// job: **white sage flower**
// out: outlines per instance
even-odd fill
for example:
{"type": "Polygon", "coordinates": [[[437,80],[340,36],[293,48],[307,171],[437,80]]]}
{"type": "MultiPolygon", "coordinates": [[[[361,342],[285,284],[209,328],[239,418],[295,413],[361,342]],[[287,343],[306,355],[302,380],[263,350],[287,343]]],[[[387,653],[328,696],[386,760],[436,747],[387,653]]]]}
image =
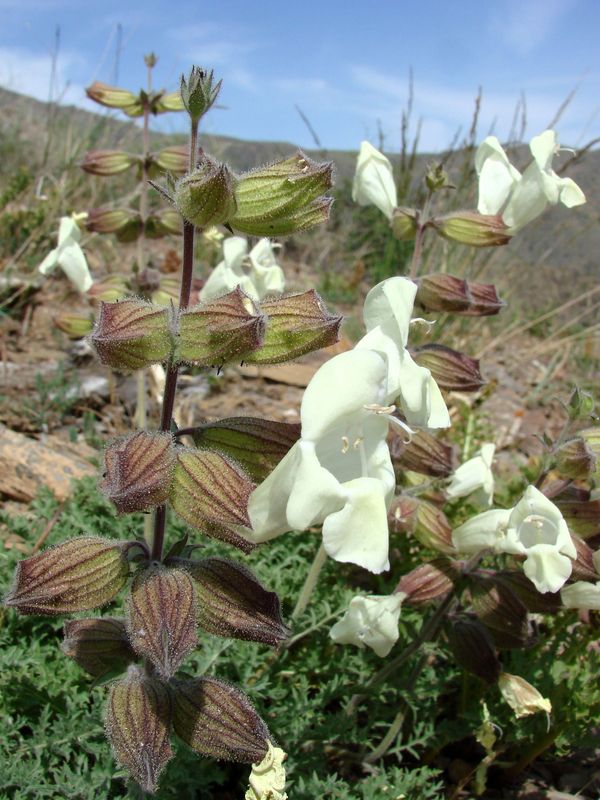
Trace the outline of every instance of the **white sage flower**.
{"type": "MultiPolygon", "coordinates": [[[[584,581],[578,581],[574,583],[563,587],[561,591],[561,599],[564,606],[568,608],[573,608],[585,610],[600,610],[600,580],[595,583],[584,581]]],[[[593,554],[593,563],[596,571],[600,576],[600,549],[593,554]]]]}
{"type": "Polygon", "coordinates": [[[76,219],[80,214],[73,217],[64,217],[60,218],[57,247],[48,254],[39,266],[40,273],[46,275],[52,272],[56,267],[60,267],[69,279],[82,294],[89,290],[93,283],[86,258],[79,244],[81,236],[81,231],[77,224],[76,219]]]}
{"type": "Polygon", "coordinates": [[[281,748],[275,747],[268,741],[268,750],[263,760],[257,764],[253,764],[249,780],[249,787],[245,794],[245,800],[287,800],[287,794],[285,790],[286,775],[283,763],[286,757],[286,753],[281,748]]]}
{"type": "Polygon", "coordinates": [[[498,683],[502,696],[515,713],[515,717],[519,718],[543,711],[550,714],[552,710],[551,703],[549,699],[543,697],[539,691],[522,677],[504,672],[502,672],[498,679],[498,683]]]}
{"type": "Polygon", "coordinates": [[[479,192],[478,211],[485,214],[500,214],[512,234],[542,214],[548,205],[555,205],[559,202],[569,208],[586,203],[585,195],[572,179],[559,177],[552,169],[552,160],[560,150],[554,130],[547,130],[532,139],[529,145],[533,160],[522,175],[510,162],[496,137],[487,137],[476,153],[475,164],[479,177],[479,192]]]}
{"type": "Polygon", "coordinates": [[[271,242],[266,238],[261,239],[248,254],[248,241],[243,237],[233,236],[223,240],[223,259],[213,270],[200,292],[200,299],[205,302],[234,290],[238,286],[254,300],[258,301],[269,295],[280,294],[284,291],[285,281],[283,271],[276,261],[271,242]]]}
{"type": "Polygon", "coordinates": [[[495,443],[483,443],[476,456],[463,463],[453,474],[451,482],[446,490],[449,497],[464,497],[477,492],[482,501],[488,506],[492,504],[494,489],[494,478],[492,470],[492,464],[495,451],[495,443]]]}
{"type": "Polygon", "coordinates": [[[397,204],[397,192],[391,164],[387,158],[367,141],[362,141],[358,157],[352,191],[352,199],[361,206],[374,205],[379,209],[391,220],[397,204]]]}
{"type": "Polygon", "coordinates": [[[403,345],[408,334],[415,284],[403,278],[392,278],[371,290],[365,304],[365,320],[369,332],[353,350],[333,357],[316,372],[306,389],[301,406],[301,437],[267,478],[251,494],[248,507],[252,530],[244,533],[252,542],[263,542],[291,530],[303,530],[322,524],[323,543],[327,554],[337,561],[354,563],[376,573],[389,569],[389,537],[387,513],[394,496],[395,476],[386,440],[389,424],[396,424],[407,430],[409,426],[393,415],[396,399],[410,424],[421,424],[433,427],[449,424],[448,413],[438,388],[428,371],[413,363],[403,345]],[[412,380],[417,387],[407,385],[412,380]]]}
{"type": "Polygon", "coordinates": [[[559,509],[534,486],[529,486],[521,499],[512,510],[491,510],[475,516],[453,531],[452,540],[458,551],[464,553],[476,553],[488,548],[500,552],[525,556],[524,571],[540,593],[557,592],[569,578],[572,570],[572,560],[576,559],[577,553],[566,523],[559,509]]]}
{"type": "Polygon", "coordinates": [[[380,658],[388,655],[399,636],[398,625],[402,603],[406,596],[404,593],[399,592],[388,596],[357,596],[352,599],[347,610],[342,619],[333,626],[330,631],[330,636],[333,641],[339,644],[354,644],[362,648],[369,646],[380,658]]]}

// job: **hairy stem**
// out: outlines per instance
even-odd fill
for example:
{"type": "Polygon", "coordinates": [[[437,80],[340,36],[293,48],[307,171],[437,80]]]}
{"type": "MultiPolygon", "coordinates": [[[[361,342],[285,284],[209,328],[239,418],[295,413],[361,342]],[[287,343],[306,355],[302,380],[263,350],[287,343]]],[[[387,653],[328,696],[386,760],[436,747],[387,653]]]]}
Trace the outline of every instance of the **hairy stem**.
{"type": "MultiPolygon", "coordinates": [[[[184,220],[183,227],[183,256],[182,277],[180,289],[179,310],[184,310],[189,304],[193,276],[194,256],[194,240],[195,230],[193,225],[184,220]]],[[[162,408],[160,431],[170,431],[172,424],[172,420],[178,377],[178,366],[172,362],[167,366],[162,408]]],[[[152,559],[159,561],[162,557],[166,519],[166,505],[162,505],[156,509],[154,521],[154,533],[152,545],[152,559]]],[[[191,122],[190,150],[189,155],[189,172],[194,170],[196,163],[197,142],[198,136],[198,120],[191,122]]]]}
{"type": "Polygon", "coordinates": [[[422,247],[423,239],[429,218],[429,212],[431,200],[431,193],[429,193],[426,199],[422,210],[418,218],[417,226],[414,243],[414,247],[411,262],[409,277],[413,280],[418,276],[422,258],[422,247]]]}
{"type": "MultiPolygon", "coordinates": [[[[370,764],[375,762],[385,755],[396,739],[402,728],[405,719],[408,706],[405,700],[401,700],[401,707],[386,734],[380,743],[365,759],[365,763],[370,764]]],[[[408,693],[411,693],[414,686],[421,672],[427,661],[427,657],[423,654],[405,682],[408,693]]]]}
{"type": "Polygon", "coordinates": [[[311,595],[317,583],[319,575],[327,559],[327,555],[323,544],[321,544],[316,554],[298,598],[297,603],[291,616],[291,620],[295,620],[301,615],[308,605],[311,595]]]}

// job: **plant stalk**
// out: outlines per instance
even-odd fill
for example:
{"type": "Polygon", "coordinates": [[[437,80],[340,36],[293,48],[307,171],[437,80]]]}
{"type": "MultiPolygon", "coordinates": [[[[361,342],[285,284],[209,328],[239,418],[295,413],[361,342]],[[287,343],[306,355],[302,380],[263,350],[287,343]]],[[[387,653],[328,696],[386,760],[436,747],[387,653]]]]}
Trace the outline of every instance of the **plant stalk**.
{"type": "MultiPolygon", "coordinates": [[[[183,227],[183,261],[179,303],[179,311],[188,308],[191,292],[194,262],[194,240],[195,230],[193,225],[184,220],[183,227]]],[[[171,361],[167,368],[162,408],[160,430],[164,432],[170,431],[172,424],[172,420],[178,377],[178,366],[171,361]]],[[[154,532],[152,546],[152,560],[160,561],[162,557],[166,520],[166,504],[156,508],[154,523],[154,532]]],[[[189,169],[190,173],[195,168],[198,136],[198,120],[192,120],[191,127],[189,162],[189,169]]]]}
{"type": "Polygon", "coordinates": [[[297,602],[291,617],[292,620],[296,620],[301,615],[308,605],[311,595],[317,583],[321,571],[327,559],[327,554],[323,544],[321,544],[316,554],[298,598],[297,602]]]}

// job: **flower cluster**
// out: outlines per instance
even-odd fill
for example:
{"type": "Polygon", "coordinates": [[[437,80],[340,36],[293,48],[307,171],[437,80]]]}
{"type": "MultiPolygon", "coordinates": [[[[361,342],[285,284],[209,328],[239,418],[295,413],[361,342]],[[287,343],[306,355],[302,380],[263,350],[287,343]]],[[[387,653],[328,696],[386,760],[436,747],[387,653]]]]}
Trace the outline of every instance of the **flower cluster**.
{"type": "Polygon", "coordinates": [[[449,414],[439,388],[429,370],[416,364],[406,348],[417,285],[406,278],[396,277],[380,283],[369,292],[364,304],[364,320],[367,332],[352,350],[333,357],[318,370],[306,389],[301,406],[302,436],[275,469],[250,497],[248,510],[253,529],[247,535],[255,542],[262,542],[291,530],[305,530],[315,525],[323,525],[323,541],[326,552],[337,561],[354,563],[376,573],[389,569],[387,511],[394,497],[395,477],[386,438],[390,423],[396,423],[411,434],[411,425],[427,428],[441,428],[450,426],[449,414]],[[393,415],[396,410],[402,413],[404,421],[393,415]]]}
{"type": "Polygon", "coordinates": [[[262,238],[248,253],[248,241],[243,237],[234,236],[223,240],[223,260],[215,267],[200,293],[200,299],[204,301],[219,297],[239,287],[254,300],[262,300],[267,296],[283,294],[285,286],[285,280],[283,271],[276,261],[272,244],[268,238],[262,238]]]}

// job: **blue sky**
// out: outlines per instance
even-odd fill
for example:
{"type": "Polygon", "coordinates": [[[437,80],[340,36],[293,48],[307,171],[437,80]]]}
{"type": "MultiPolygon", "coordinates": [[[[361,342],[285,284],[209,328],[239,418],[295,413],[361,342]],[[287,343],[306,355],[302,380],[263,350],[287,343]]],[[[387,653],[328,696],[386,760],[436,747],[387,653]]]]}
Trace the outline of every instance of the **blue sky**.
{"type": "MultiPolygon", "coordinates": [[[[409,68],[413,69],[415,93],[413,127],[422,118],[421,150],[444,150],[459,128],[468,129],[477,88],[483,86],[480,139],[492,130],[502,139],[508,137],[516,103],[524,92],[527,106],[527,136],[545,129],[569,91],[578,91],[556,127],[563,143],[577,146],[600,133],[600,2],[593,0],[382,0],[370,3],[335,0],[288,2],[281,0],[217,0],[211,3],[183,0],[104,0],[98,3],[75,0],[0,0],[0,85],[47,100],[49,93],[51,57],[57,26],[61,34],[54,93],[66,102],[98,109],[84,97],[83,88],[95,79],[113,84],[118,66],[118,84],[136,90],[146,81],[142,55],[153,49],[159,56],[155,83],[174,90],[180,73],[194,63],[212,67],[225,80],[221,100],[226,109],[213,111],[205,120],[204,130],[248,139],[285,140],[307,147],[314,144],[294,105],[301,106],[326,148],[356,149],[364,137],[377,143],[378,123],[384,132],[387,149],[398,150],[401,112],[406,103],[409,68]],[[120,59],[116,59],[118,25],[122,30],[120,59]]],[[[169,130],[182,125],[181,115],[168,115],[160,123],[169,130]]]]}

